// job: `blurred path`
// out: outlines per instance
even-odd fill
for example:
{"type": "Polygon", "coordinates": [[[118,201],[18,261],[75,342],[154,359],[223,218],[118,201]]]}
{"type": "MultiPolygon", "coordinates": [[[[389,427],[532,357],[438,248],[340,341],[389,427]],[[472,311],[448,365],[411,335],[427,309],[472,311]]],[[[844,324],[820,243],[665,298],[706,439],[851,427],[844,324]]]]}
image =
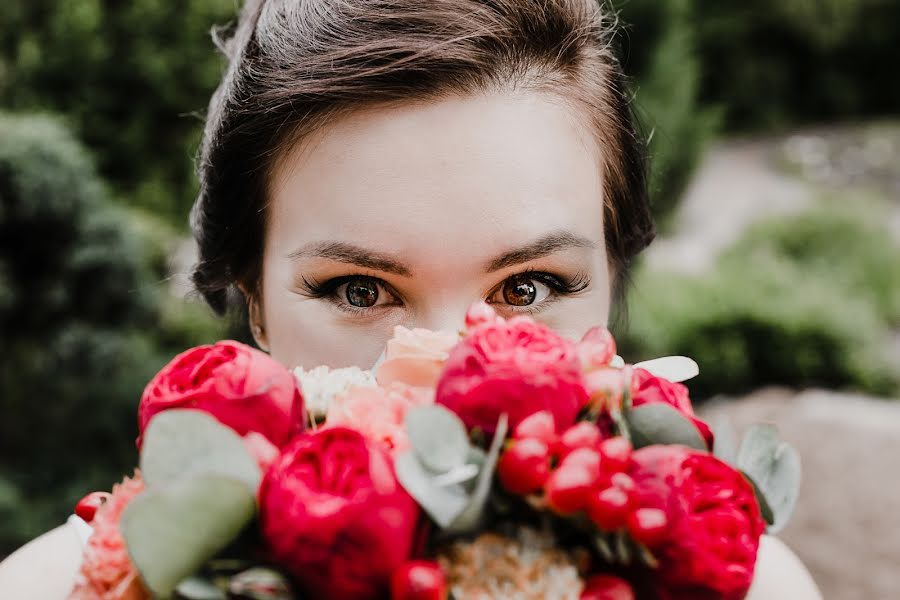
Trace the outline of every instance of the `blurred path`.
{"type": "Polygon", "coordinates": [[[695,274],[699,274],[711,267],[717,254],[737,240],[748,225],[761,218],[797,212],[809,207],[813,200],[813,188],[799,178],[785,174],[776,168],[773,157],[779,142],[764,140],[718,142],[709,149],[673,218],[671,234],[659,237],[647,250],[646,260],[649,267],[695,274]]]}
{"type": "Polygon", "coordinates": [[[648,250],[646,256],[648,266],[698,275],[710,267],[717,253],[736,241],[747,227],[760,218],[795,213],[809,207],[824,193],[848,193],[857,201],[860,192],[885,201],[885,224],[900,241],[900,121],[890,120],[863,124],[838,125],[798,131],[789,135],[720,141],[709,148],[672,220],[671,234],[660,237],[648,250]]]}
{"type": "MultiPolygon", "coordinates": [[[[884,600],[900,597],[900,482],[898,462],[900,455],[900,402],[821,390],[796,391],[768,388],[741,398],[721,398],[705,404],[699,411],[709,418],[726,415],[739,429],[760,421],[775,423],[784,438],[797,448],[803,461],[804,479],[794,520],[780,535],[808,566],[827,600],[884,600]]],[[[886,128],[871,126],[859,128],[835,128],[770,139],[723,141],[710,148],[672,221],[671,233],[661,237],[647,250],[648,267],[700,275],[712,266],[717,254],[737,240],[747,227],[760,219],[799,212],[811,206],[824,190],[873,190],[887,201],[889,209],[886,225],[900,238],[900,127],[886,128]]],[[[900,358],[900,332],[895,333],[895,345],[900,358]]]]}
{"type": "Polygon", "coordinates": [[[897,475],[897,458],[900,454],[900,403],[821,390],[809,390],[799,393],[770,387],[740,399],[720,399],[704,405],[700,411],[706,418],[727,417],[740,430],[755,422],[772,422],[778,426],[781,436],[797,448],[803,463],[803,480],[800,496],[792,522],[779,535],[801,558],[810,570],[826,600],[886,600],[900,597],[900,479],[897,475]]]}

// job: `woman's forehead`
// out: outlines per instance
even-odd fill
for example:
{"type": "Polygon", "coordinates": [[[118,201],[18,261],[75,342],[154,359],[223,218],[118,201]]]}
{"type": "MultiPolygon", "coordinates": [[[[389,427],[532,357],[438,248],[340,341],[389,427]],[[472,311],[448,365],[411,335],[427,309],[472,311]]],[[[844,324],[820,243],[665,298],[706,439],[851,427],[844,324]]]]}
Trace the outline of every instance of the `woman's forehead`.
{"type": "Polygon", "coordinates": [[[327,240],[363,240],[376,247],[410,252],[445,251],[448,244],[484,252],[530,242],[560,231],[597,241],[603,239],[603,206],[601,161],[569,107],[539,94],[493,95],[443,99],[439,102],[369,110],[349,116],[319,131],[282,161],[271,182],[269,241],[280,251],[294,252],[287,247],[327,240]]]}

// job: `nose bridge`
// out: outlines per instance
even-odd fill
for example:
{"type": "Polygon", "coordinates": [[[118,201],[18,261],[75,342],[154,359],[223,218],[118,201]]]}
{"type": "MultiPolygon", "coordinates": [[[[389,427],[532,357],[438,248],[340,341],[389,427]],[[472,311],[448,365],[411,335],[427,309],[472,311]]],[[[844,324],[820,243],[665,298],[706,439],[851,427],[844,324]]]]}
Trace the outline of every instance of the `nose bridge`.
{"type": "Polygon", "coordinates": [[[470,304],[479,298],[445,298],[424,308],[417,317],[413,326],[432,330],[460,331],[464,329],[466,313],[470,304]]]}

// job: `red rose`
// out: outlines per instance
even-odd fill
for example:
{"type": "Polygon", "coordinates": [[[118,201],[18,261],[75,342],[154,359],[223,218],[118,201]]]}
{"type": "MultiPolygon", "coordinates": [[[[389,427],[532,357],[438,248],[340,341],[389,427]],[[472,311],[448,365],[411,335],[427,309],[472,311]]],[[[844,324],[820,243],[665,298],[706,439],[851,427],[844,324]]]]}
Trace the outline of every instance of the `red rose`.
{"type": "Polygon", "coordinates": [[[302,396],[295,378],[292,373],[265,353],[234,341],[222,341],[213,345],[199,346],[179,354],[156,375],[145,388],[138,411],[139,429],[142,435],[152,417],[162,411],[170,409],[196,409],[205,411],[243,436],[250,432],[261,434],[279,449],[294,435],[302,430],[304,421],[302,396]]]}
{"type": "Polygon", "coordinates": [[[661,543],[655,546],[654,553],[660,563],[656,576],[661,595],[672,600],[738,600],[744,598],[752,581],[760,537],[764,533],[765,527],[751,484],[742,474],[714,456],[685,447],[654,445],[634,451],[629,473],[636,484],[635,497],[638,507],[662,509],[667,515],[668,531],[661,543]]]}
{"type": "Polygon", "coordinates": [[[688,388],[680,383],[675,383],[663,378],[657,377],[643,369],[637,368],[633,370],[632,383],[632,405],[636,407],[651,403],[667,403],[681,412],[692,421],[705,441],[709,449],[713,449],[714,435],[706,423],[695,416],[689,396],[688,388]]]}
{"type": "Polygon", "coordinates": [[[335,600],[376,598],[387,593],[392,574],[409,558],[412,551],[419,512],[415,502],[398,483],[387,453],[354,430],[343,427],[333,427],[297,436],[283,451],[264,477],[259,494],[261,529],[273,559],[290,571],[312,596],[335,600]]]}
{"type": "Polygon", "coordinates": [[[574,422],[579,411],[589,400],[582,378],[579,358],[574,344],[527,317],[517,317],[507,321],[490,321],[477,326],[451,351],[436,391],[436,401],[458,414],[469,429],[477,427],[489,434],[493,433],[501,413],[508,413],[510,430],[529,415],[545,410],[553,415],[557,430],[564,430],[574,422]]]}

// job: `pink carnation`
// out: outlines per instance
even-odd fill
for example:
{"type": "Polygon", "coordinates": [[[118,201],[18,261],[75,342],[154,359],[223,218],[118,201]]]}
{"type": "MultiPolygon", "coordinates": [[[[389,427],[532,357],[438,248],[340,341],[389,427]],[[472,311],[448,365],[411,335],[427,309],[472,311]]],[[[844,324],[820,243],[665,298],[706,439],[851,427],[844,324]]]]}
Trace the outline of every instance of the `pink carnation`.
{"type": "Polygon", "coordinates": [[[402,451],[409,448],[409,442],[404,423],[406,413],[409,408],[434,403],[433,389],[413,387],[400,383],[394,383],[387,387],[354,387],[343,394],[334,398],[330,405],[326,418],[326,427],[342,426],[351,428],[361,433],[365,438],[379,443],[392,452],[402,451]]]}
{"type": "Polygon", "coordinates": [[[546,410],[552,414],[558,430],[564,430],[575,422],[577,414],[590,400],[582,376],[580,360],[574,343],[560,336],[547,327],[527,317],[514,317],[508,321],[498,320],[484,322],[475,326],[451,352],[436,390],[436,401],[456,413],[470,430],[477,427],[491,436],[502,413],[508,414],[510,430],[531,414],[546,410]]]}
{"type": "Polygon", "coordinates": [[[133,478],[125,478],[121,484],[114,485],[111,495],[104,504],[99,507],[92,522],[93,532],[87,542],[80,571],[76,578],[76,584],[68,600],[150,600],[150,594],[142,585],[135,567],[130,560],[124,540],[119,529],[119,523],[124,509],[133,498],[143,491],[144,485],[138,470],[133,478]]]}

